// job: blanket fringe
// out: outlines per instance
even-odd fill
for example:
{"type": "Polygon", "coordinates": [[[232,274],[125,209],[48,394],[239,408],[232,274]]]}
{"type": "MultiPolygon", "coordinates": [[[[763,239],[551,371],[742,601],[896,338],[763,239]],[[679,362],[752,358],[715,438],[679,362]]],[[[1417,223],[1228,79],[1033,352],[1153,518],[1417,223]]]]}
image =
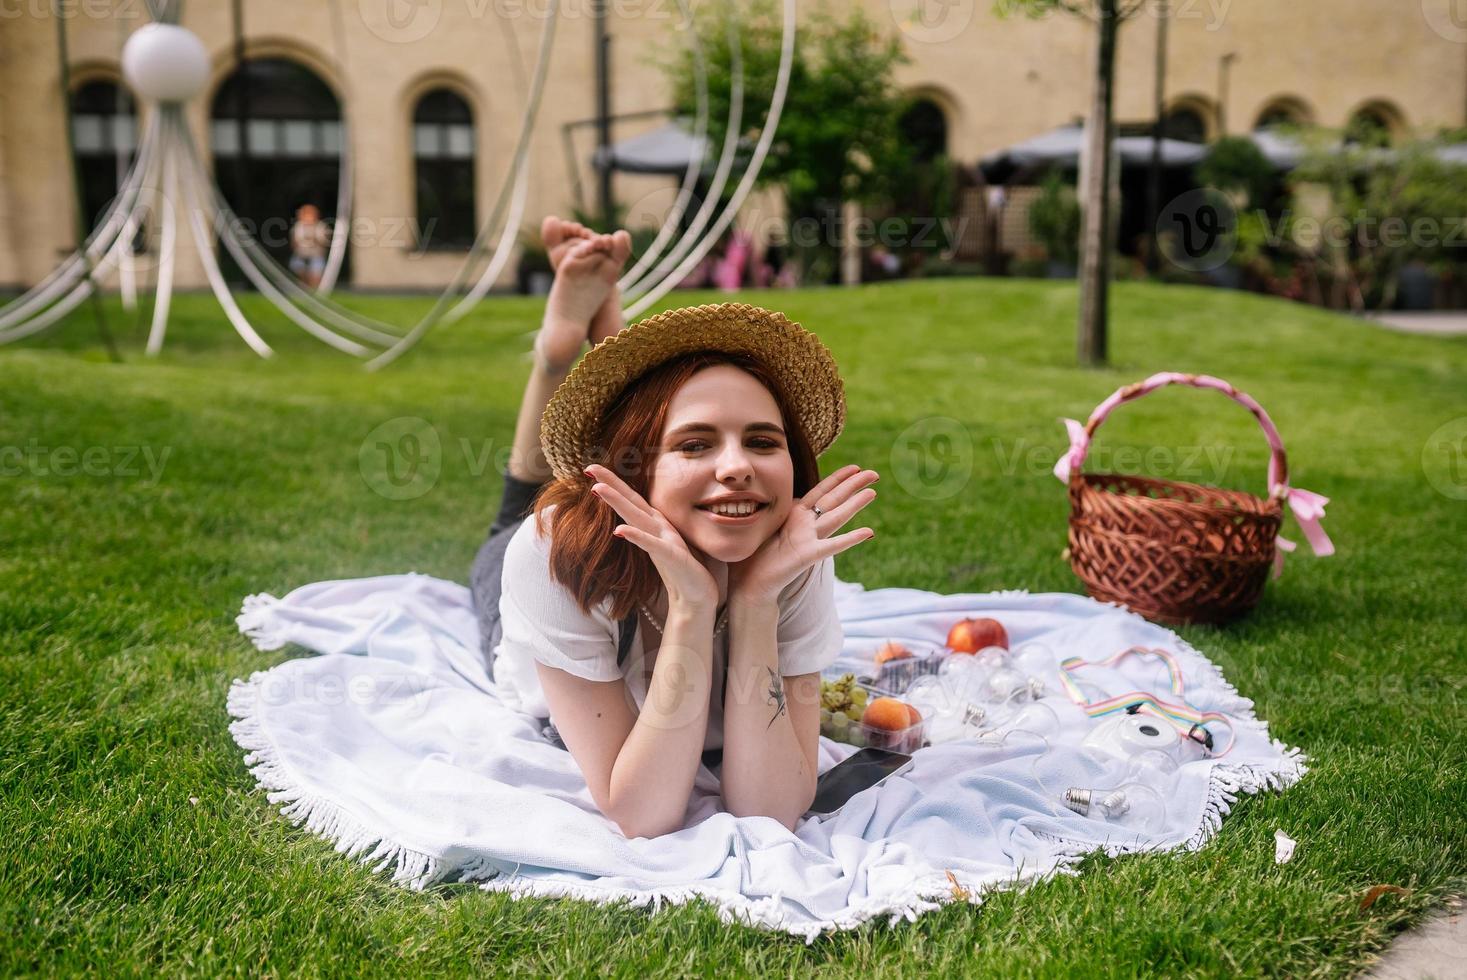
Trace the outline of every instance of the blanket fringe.
{"type": "Polygon", "coordinates": [[[791,923],[783,906],[783,895],[775,894],[755,899],[721,889],[687,886],[645,890],[609,888],[592,884],[538,880],[504,872],[487,878],[466,871],[460,880],[477,880],[482,890],[506,894],[513,898],[570,898],[602,904],[623,904],[655,914],[667,906],[683,905],[700,899],[708,903],[723,923],[783,931],[803,938],[808,946],[822,934],[854,928],[885,915],[889,926],[916,921],[919,915],[960,899],[954,894],[954,881],[970,895],[965,901],[976,906],[981,904],[983,894],[998,885],[973,881],[945,871],[922,875],[900,892],[875,902],[852,906],[823,923],[791,923]]]}
{"type": "Polygon", "coordinates": [[[226,708],[233,721],[228,728],[236,743],[247,752],[244,762],[271,804],[279,805],[281,814],[293,823],[333,843],[337,851],[371,866],[374,873],[391,872],[392,883],[420,890],[452,871],[436,856],[392,842],[385,834],[373,829],[330,800],[304,792],[260,724],[257,714],[261,687],[268,672],[255,672],[246,680],[235,679],[229,691],[226,708]]]}
{"type": "Polygon", "coordinates": [[[280,604],[280,599],[268,593],[260,593],[247,596],[242,602],[241,611],[236,617],[237,626],[254,644],[261,651],[279,650],[289,642],[286,627],[274,616],[274,608],[280,604]]]}

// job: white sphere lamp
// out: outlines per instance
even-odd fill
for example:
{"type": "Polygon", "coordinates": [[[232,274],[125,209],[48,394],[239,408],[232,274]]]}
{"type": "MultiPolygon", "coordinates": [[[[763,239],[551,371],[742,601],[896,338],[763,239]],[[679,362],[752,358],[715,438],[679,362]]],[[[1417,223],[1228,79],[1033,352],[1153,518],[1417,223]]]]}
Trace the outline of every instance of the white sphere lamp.
{"type": "Polygon", "coordinates": [[[122,68],[124,77],[133,90],[143,97],[162,103],[182,103],[202,91],[209,77],[209,59],[204,45],[194,33],[180,26],[154,23],[141,27],[128,38],[122,53],[122,68]]]}

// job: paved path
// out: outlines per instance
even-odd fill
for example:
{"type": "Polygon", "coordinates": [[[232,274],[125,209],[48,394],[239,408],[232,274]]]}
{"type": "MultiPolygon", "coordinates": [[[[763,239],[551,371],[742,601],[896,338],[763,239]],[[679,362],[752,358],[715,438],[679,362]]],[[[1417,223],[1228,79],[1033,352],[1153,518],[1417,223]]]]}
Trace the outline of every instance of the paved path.
{"type": "Polygon", "coordinates": [[[1467,975],[1467,900],[1459,898],[1449,899],[1445,909],[1429,918],[1421,927],[1404,934],[1389,947],[1382,958],[1366,976],[1368,980],[1421,980],[1425,978],[1439,978],[1443,980],[1457,980],[1467,975]]]}
{"type": "Polygon", "coordinates": [[[1389,329],[1411,333],[1444,336],[1467,335],[1467,311],[1431,311],[1429,312],[1395,312],[1372,314],[1369,318],[1389,329]]]}

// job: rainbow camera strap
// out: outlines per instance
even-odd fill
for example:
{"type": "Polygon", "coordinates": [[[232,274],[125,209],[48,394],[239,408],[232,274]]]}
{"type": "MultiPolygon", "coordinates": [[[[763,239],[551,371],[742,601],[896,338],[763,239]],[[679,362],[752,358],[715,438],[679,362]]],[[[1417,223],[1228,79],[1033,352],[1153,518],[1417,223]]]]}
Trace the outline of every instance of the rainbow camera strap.
{"type": "Polygon", "coordinates": [[[1060,680],[1071,700],[1091,717],[1096,718],[1120,712],[1153,715],[1171,725],[1186,739],[1200,744],[1206,757],[1221,757],[1231,751],[1237,741],[1233,720],[1218,711],[1199,711],[1185,701],[1182,670],[1175,657],[1165,649],[1138,647],[1129,648],[1104,660],[1087,661],[1079,657],[1068,657],[1060,663],[1060,680]],[[1127,656],[1144,654],[1158,657],[1167,665],[1171,692],[1179,702],[1163,700],[1145,692],[1133,691],[1092,702],[1088,700],[1071,675],[1078,668],[1088,666],[1112,667],[1127,656]],[[1218,724],[1227,727],[1227,747],[1218,751],[1213,731],[1207,726],[1218,724]]]}

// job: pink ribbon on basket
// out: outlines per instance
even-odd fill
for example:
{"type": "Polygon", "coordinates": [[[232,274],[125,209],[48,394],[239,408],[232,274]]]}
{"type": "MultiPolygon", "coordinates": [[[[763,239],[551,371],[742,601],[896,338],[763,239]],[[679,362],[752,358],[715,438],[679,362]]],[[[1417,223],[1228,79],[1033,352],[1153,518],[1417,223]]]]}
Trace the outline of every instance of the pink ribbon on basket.
{"type": "Polygon", "coordinates": [[[1064,418],[1062,420],[1067,428],[1070,441],[1070,448],[1060,456],[1053,469],[1054,475],[1063,483],[1068,484],[1071,471],[1080,465],[1088,449],[1089,440],[1086,432],[1085,425],[1074,419],[1064,418]]]}
{"type": "MultiPolygon", "coordinates": [[[[1287,501],[1308,542],[1316,556],[1323,557],[1332,555],[1336,552],[1331,540],[1320,523],[1325,514],[1324,507],[1329,502],[1329,498],[1307,490],[1285,486],[1278,489],[1287,496],[1287,501]]],[[[1297,547],[1296,543],[1280,535],[1276,539],[1273,577],[1278,578],[1282,572],[1285,552],[1293,552],[1297,547]]]]}

